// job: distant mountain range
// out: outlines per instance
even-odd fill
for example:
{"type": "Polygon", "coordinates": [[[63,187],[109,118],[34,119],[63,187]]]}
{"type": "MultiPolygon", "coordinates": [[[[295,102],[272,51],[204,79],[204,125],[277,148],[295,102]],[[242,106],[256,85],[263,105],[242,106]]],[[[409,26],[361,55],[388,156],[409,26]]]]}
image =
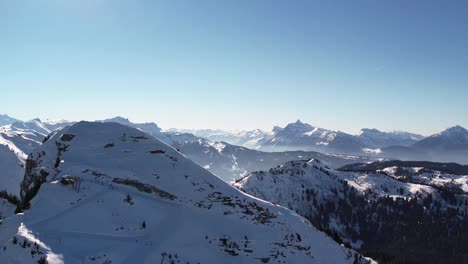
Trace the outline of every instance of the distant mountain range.
{"type": "Polygon", "coordinates": [[[371,150],[391,146],[409,146],[424,138],[422,135],[402,131],[384,132],[374,129],[363,128],[357,135],[353,135],[338,131],[334,131],[309,125],[298,120],[294,123],[290,123],[283,128],[276,126],[269,132],[263,131],[258,129],[250,131],[233,132],[220,130],[183,130],[171,129],[171,131],[189,132],[197,136],[216,141],[224,141],[231,144],[269,151],[300,150],[309,150],[326,152],[349,153],[362,153],[365,148],[371,150]]]}
{"type": "Polygon", "coordinates": [[[361,130],[357,137],[362,141],[364,145],[370,148],[381,148],[391,146],[409,146],[415,143],[420,140],[424,139],[424,136],[412,133],[402,131],[384,132],[380,131],[376,129],[365,129],[367,128],[361,130]]]}
{"type": "Polygon", "coordinates": [[[415,160],[441,161],[444,162],[455,162],[464,164],[468,164],[468,131],[464,128],[460,126],[456,126],[423,139],[407,147],[397,146],[387,147],[381,149],[381,156],[388,158],[398,159],[415,160]]]}
{"type": "Polygon", "coordinates": [[[293,149],[309,150],[330,153],[334,153],[355,154],[361,152],[361,149],[365,147],[355,136],[345,133],[337,131],[333,131],[309,125],[298,120],[297,122],[289,124],[283,128],[276,127],[276,129],[272,136],[259,141],[259,149],[269,151],[281,151],[293,149]]]}
{"type": "Polygon", "coordinates": [[[366,155],[391,159],[420,160],[447,162],[456,162],[468,165],[468,146],[467,142],[468,134],[467,130],[459,126],[456,126],[426,138],[421,135],[402,131],[384,132],[374,129],[362,129],[357,135],[353,135],[338,131],[334,131],[309,125],[299,120],[289,124],[283,128],[275,126],[271,132],[266,132],[259,130],[239,132],[239,133],[205,130],[199,135],[206,138],[213,138],[235,144],[236,143],[254,149],[272,152],[289,151],[293,150],[314,151],[325,153],[336,153],[361,156],[366,155]]]}
{"type": "Polygon", "coordinates": [[[194,130],[186,129],[173,129],[168,130],[171,132],[175,132],[190,133],[198,137],[204,138],[212,141],[225,142],[234,145],[242,146],[254,149],[258,147],[260,140],[264,140],[272,136],[274,132],[266,132],[259,129],[248,131],[237,131],[237,132],[221,130],[205,129],[194,130]]]}
{"type": "MultiPolygon", "coordinates": [[[[98,122],[115,122],[141,130],[178,149],[189,158],[216,175],[226,181],[232,181],[254,171],[267,169],[287,161],[312,158],[321,159],[332,168],[337,168],[347,164],[374,161],[375,158],[362,156],[332,155],[309,151],[293,151],[269,153],[229,144],[224,142],[215,142],[186,133],[168,132],[163,131],[154,123],[134,123],[123,117],[115,117],[98,122]]],[[[0,191],[5,191],[9,194],[19,196],[19,184],[23,178],[27,156],[36,148],[40,146],[45,138],[53,131],[76,123],[63,120],[46,120],[34,119],[29,121],[16,121],[11,124],[0,127],[0,165],[3,180],[0,186],[0,191]]]]}
{"type": "Polygon", "coordinates": [[[348,164],[359,162],[370,162],[376,160],[376,158],[363,156],[343,155],[324,154],[312,151],[295,151],[273,152],[267,152],[255,150],[222,142],[215,142],[186,133],[176,133],[172,134],[168,134],[170,144],[180,150],[185,155],[211,172],[227,181],[231,181],[239,178],[253,171],[264,170],[280,164],[284,162],[293,160],[314,158],[323,160],[329,166],[335,168],[348,164]]]}
{"type": "MultiPolygon", "coordinates": [[[[348,164],[360,162],[367,162],[374,161],[375,158],[363,156],[337,155],[324,154],[312,151],[296,151],[274,152],[267,152],[255,150],[244,147],[231,144],[224,142],[214,141],[188,133],[165,131],[161,130],[155,123],[149,123],[139,124],[130,122],[129,120],[121,117],[110,118],[102,121],[105,122],[115,122],[139,129],[178,149],[185,155],[206,169],[225,180],[230,181],[237,179],[251,172],[266,169],[280,164],[284,162],[298,159],[317,158],[322,160],[331,167],[336,168],[348,164]]],[[[220,131],[205,130],[197,132],[198,134],[211,133],[220,133],[220,131]]],[[[241,132],[236,135],[243,135],[250,140],[253,133],[241,132]]],[[[213,135],[207,138],[216,139],[213,135]]]]}
{"type": "MultiPolygon", "coordinates": [[[[336,168],[347,164],[373,161],[378,159],[421,160],[468,164],[468,155],[467,132],[464,128],[457,126],[426,138],[420,135],[407,132],[384,132],[374,129],[363,129],[356,135],[314,127],[299,120],[284,127],[274,127],[272,131],[266,132],[258,129],[250,131],[232,132],[219,130],[185,130],[178,132],[174,129],[164,131],[156,124],[151,122],[145,123],[134,123],[123,117],[114,117],[100,122],[115,122],[137,128],[179,149],[190,158],[213,173],[226,180],[233,180],[256,170],[263,170],[291,160],[313,158],[320,159],[331,167],[336,168]]],[[[15,131],[22,136],[16,139],[28,139],[28,141],[15,143],[19,149],[23,151],[25,155],[34,149],[39,141],[53,130],[74,123],[65,121],[42,121],[38,119],[24,122],[15,122],[7,126],[10,136],[3,135],[12,141],[11,133],[15,131]]],[[[16,170],[7,174],[15,174],[16,170]]]]}

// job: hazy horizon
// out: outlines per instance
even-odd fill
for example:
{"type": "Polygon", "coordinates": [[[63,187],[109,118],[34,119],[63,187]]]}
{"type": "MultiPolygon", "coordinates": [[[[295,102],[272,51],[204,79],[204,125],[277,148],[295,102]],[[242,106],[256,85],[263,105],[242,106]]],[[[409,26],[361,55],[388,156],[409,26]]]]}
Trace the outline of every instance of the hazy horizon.
{"type": "MultiPolygon", "coordinates": [[[[325,127],[306,120],[298,119],[294,119],[288,122],[284,122],[280,124],[273,124],[269,127],[264,128],[260,127],[242,128],[205,127],[171,127],[162,125],[158,120],[146,120],[134,119],[124,115],[117,115],[100,118],[88,119],[84,118],[78,119],[56,118],[41,117],[37,116],[34,117],[20,118],[7,113],[0,113],[0,115],[6,115],[10,117],[18,119],[22,121],[28,121],[37,118],[41,119],[43,121],[50,120],[54,121],[62,120],[75,122],[84,121],[93,121],[109,119],[117,117],[121,117],[127,119],[131,122],[136,123],[143,123],[152,122],[159,126],[161,129],[166,130],[174,129],[183,130],[200,130],[205,129],[216,130],[231,131],[229,132],[249,131],[257,129],[260,129],[264,131],[271,131],[276,126],[284,128],[287,124],[293,123],[299,120],[300,122],[309,124],[313,126],[331,130],[345,132],[349,134],[358,134],[360,130],[354,131],[348,131],[336,129],[329,127],[325,127]]],[[[386,130],[375,127],[361,127],[361,129],[377,129],[383,132],[408,132],[418,134],[425,136],[429,136],[460,124],[454,124],[448,127],[444,127],[436,131],[427,133],[421,133],[415,132],[409,129],[401,128],[397,128],[389,130],[386,130]]]]}

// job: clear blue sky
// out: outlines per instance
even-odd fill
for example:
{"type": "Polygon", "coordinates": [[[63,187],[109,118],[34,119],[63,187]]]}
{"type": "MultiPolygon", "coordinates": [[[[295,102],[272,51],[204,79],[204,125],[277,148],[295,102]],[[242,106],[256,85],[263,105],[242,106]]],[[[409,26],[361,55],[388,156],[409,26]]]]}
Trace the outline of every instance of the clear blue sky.
{"type": "Polygon", "coordinates": [[[34,118],[98,119],[121,115],[136,121],[156,121],[161,127],[246,129],[257,128],[269,129],[274,125],[284,125],[297,119],[326,128],[354,132],[363,127],[373,127],[384,130],[405,130],[427,134],[458,124],[468,128],[468,1],[374,1],[330,1],[228,0],[224,1],[88,0],[73,1],[61,0],[0,0],[0,81],[1,101],[0,112],[22,119],[34,118]]]}

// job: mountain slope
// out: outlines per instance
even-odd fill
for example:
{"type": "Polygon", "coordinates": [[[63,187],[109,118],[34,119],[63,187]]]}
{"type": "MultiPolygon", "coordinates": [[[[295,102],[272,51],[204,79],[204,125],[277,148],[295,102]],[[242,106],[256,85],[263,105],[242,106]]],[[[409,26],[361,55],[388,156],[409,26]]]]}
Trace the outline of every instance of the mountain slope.
{"type": "Polygon", "coordinates": [[[363,143],[354,136],[342,132],[329,130],[317,127],[314,127],[298,120],[294,123],[290,123],[284,128],[276,128],[274,134],[266,140],[259,140],[260,150],[271,151],[300,150],[325,152],[326,153],[342,153],[353,154],[362,153],[363,143]]]}
{"type": "Polygon", "coordinates": [[[354,248],[384,263],[465,263],[468,257],[465,247],[468,243],[468,176],[452,175],[423,168],[390,167],[373,172],[343,172],[330,169],[317,160],[289,162],[266,171],[252,173],[234,185],[252,195],[287,207],[310,220],[313,224],[330,234],[338,241],[347,243],[354,248]]]}
{"type": "Polygon", "coordinates": [[[103,120],[100,122],[113,122],[132,127],[136,128],[149,134],[154,137],[155,137],[168,144],[172,142],[167,138],[166,134],[162,132],[161,128],[155,123],[151,122],[141,123],[134,123],[129,121],[129,119],[119,116],[112,118],[103,120]]]}
{"type": "Polygon", "coordinates": [[[460,126],[456,126],[430,136],[415,143],[408,147],[391,147],[383,148],[381,155],[387,158],[417,160],[423,160],[439,162],[454,162],[468,165],[468,131],[464,128],[460,126]]]}
{"type": "Polygon", "coordinates": [[[376,129],[362,129],[357,136],[366,146],[368,148],[380,148],[392,146],[409,146],[424,138],[424,136],[412,133],[406,132],[397,131],[391,132],[383,132],[376,129]]]}
{"type": "Polygon", "coordinates": [[[456,126],[441,132],[428,137],[413,144],[412,147],[417,150],[440,151],[453,151],[468,150],[468,130],[460,126],[456,126]]]}
{"type": "Polygon", "coordinates": [[[213,142],[209,140],[197,137],[191,134],[183,133],[168,133],[167,136],[170,140],[172,146],[178,149],[185,155],[198,164],[226,181],[231,181],[242,177],[253,171],[264,170],[281,164],[287,161],[312,158],[322,160],[329,166],[335,168],[348,164],[359,162],[368,162],[375,161],[372,157],[323,154],[318,152],[308,151],[265,152],[229,144],[225,142],[213,142]]]}
{"type": "Polygon", "coordinates": [[[0,179],[0,191],[4,190],[10,194],[19,196],[19,184],[22,180],[24,175],[24,164],[28,154],[41,144],[44,138],[54,129],[65,126],[70,123],[65,121],[61,122],[53,121],[41,121],[39,118],[24,122],[17,122],[4,126],[0,127],[0,166],[1,170],[0,179]]]}
{"type": "Polygon", "coordinates": [[[2,126],[10,124],[16,122],[20,122],[20,120],[18,120],[9,116],[5,114],[0,114],[0,126],[2,126]]]}
{"type": "Polygon", "coordinates": [[[326,236],[309,225],[306,220],[285,209],[246,195],[231,187],[223,181],[189,160],[174,149],[142,131],[115,123],[100,123],[80,122],[53,135],[29,157],[22,189],[23,208],[28,209],[25,213],[5,220],[0,229],[0,245],[5,246],[0,257],[0,262],[36,263],[43,256],[50,263],[260,263],[340,263],[367,262],[365,259],[342,247],[326,236]]]}
{"type": "Polygon", "coordinates": [[[220,142],[226,142],[230,144],[235,145],[246,147],[254,149],[258,148],[258,141],[265,140],[273,134],[270,132],[266,132],[259,129],[248,131],[242,131],[238,132],[219,130],[206,129],[190,130],[171,129],[170,132],[186,133],[190,133],[198,137],[207,139],[211,141],[220,142]]]}
{"type": "Polygon", "coordinates": [[[23,178],[24,172],[24,163],[26,159],[26,155],[23,151],[19,149],[10,141],[4,138],[0,134],[0,166],[1,170],[0,175],[0,192],[4,191],[9,194],[14,195],[19,197],[20,189],[20,184],[23,178]]]}
{"type": "MultiPolygon", "coordinates": [[[[287,161],[311,158],[320,159],[331,167],[336,168],[348,164],[360,162],[368,162],[373,161],[376,159],[362,156],[331,155],[323,154],[316,152],[306,151],[266,152],[254,150],[245,147],[233,145],[225,142],[218,142],[203,138],[189,133],[171,132],[162,131],[155,123],[136,124],[124,118],[117,117],[105,120],[104,122],[115,122],[139,129],[178,149],[185,155],[198,164],[226,181],[231,181],[239,178],[253,171],[264,170],[281,164],[287,161]]],[[[225,135],[226,132],[217,130],[196,130],[203,135],[225,135]]],[[[251,133],[246,132],[246,137],[250,138],[251,133]]]]}

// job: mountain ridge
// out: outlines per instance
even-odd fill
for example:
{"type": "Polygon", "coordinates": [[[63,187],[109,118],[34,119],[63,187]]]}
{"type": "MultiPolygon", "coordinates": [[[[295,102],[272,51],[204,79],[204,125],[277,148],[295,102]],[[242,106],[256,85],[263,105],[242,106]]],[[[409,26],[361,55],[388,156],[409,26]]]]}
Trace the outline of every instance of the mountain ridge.
{"type": "Polygon", "coordinates": [[[13,118],[5,114],[0,114],[0,126],[2,126],[10,124],[16,122],[20,122],[20,120],[13,118]]]}
{"type": "Polygon", "coordinates": [[[307,221],[286,209],[244,194],[189,160],[175,149],[146,133],[117,123],[80,122],[53,133],[29,158],[21,191],[24,214],[12,216],[3,221],[0,231],[0,244],[4,246],[0,261],[7,262],[35,263],[43,256],[51,263],[92,263],[96,261],[110,263],[174,263],[180,261],[184,263],[261,263],[283,261],[290,263],[304,263],[310,261],[321,263],[372,263],[369,259],[339,245],[322,233],[313,228],[307,221]]]}
{"type": "MultiPolygon", "coordinates": [[[[455,175],[443,173],[422,167],[406,167],[393,166],[367,171],[338,171],[328,168],[318,160],[304,160],[287,162],[270,170],[255,172],[236,182],[234,186],[254,196],[285,206],[310,220],[313,224],[326,232],[338,242],[347,244],[353,248],[384,263],[462,263],[468,256],[463,248],[468,241],[468,175],[455,175]]],[[[411,164],[396,164],[406,166],[411,164]]]]}

